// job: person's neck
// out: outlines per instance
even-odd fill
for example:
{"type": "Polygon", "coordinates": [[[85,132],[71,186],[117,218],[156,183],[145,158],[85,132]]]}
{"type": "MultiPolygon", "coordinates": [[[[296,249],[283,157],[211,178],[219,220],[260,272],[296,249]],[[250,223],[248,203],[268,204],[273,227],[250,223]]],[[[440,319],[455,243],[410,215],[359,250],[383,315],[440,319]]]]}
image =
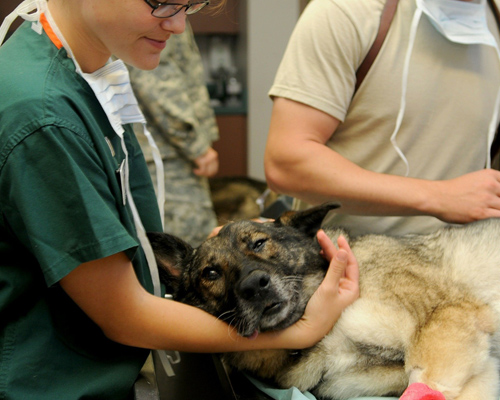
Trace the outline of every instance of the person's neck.
{"type": "Polygon", "coordinates": [[[57,25],[67,44],[70,48],[76,60],[80,66],[83,72],[91,73],[104,66],[109,59],[111,55],[101,42],[92,39],[89,33],[89,29],[86,25],[81,15],[81,7],[80,2],[69,1],[51,0],[47,3],[52,17],[57,25]]]}

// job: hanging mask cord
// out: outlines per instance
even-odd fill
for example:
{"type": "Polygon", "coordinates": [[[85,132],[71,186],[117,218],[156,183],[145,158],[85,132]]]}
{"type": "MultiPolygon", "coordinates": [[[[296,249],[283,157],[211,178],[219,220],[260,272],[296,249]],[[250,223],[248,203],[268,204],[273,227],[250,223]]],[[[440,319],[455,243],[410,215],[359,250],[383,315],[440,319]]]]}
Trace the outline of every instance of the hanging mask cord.
{"type": "Polygon", "coordinates": [[[406,105],[406,98],[409,70],[409,66],[418,26],[422,13],[421,9],[417,7],[411,24],[409,42],[408,48],[405,57],[402,79],[402,87],[400,105],[399,113],[398,114],[394,131],[390,139],[395,150],[406,166],[406,171],[405,176],[408,176],[410,170],[409,163],[403,152],[399,147],[396,140],[397,134],[401,126],[405,111],[406,105]]]}
{"type": "Polygon", "coordinates": [[[165,203],[165,189],[164,170],[162,158],[161,153],[152,135],[147,128],[146,124],[147,123],[143,122],[143,132],[147,139],[151,150],[152,151],[153,159],[155,163],[157,183],[157,197],[158,205],[160,212],[161,220],[163,229],[165,229],[164,213],[165,203]]]}
{"type": "MultiPolygon", "coordinates": [[[[494,116],[490,123],[488,135],[487,152],[487,163],[486,168],[491,168],[491,154],[493,143],[495,140],[495,134],[500,131],[498,123],[498,117],[500,106],[500,87],[499,90],[496,101],[495,106],[494,116]]],[[[488,0],[488,3],[493,13],[498,29],[500,29],[500,12],[494,0],[488,0]]],[[[497,43],[497,46],[495,47],[500,63],[500,50],[497,43]]]]}
{"type": "Polygon", "coordinates": [[[128,153],[124,140],[122,140],[122,149],[125,155],[125,169],[124,167],[126,191],[129,205],[132,212],[136,228],[138,238],[144,251],[147,260],[150,267],[155,296],[161,297],[161,290],[159,278],[159,274],[154,255],[151,245],[147,237],[146,232],[140,218],[140,216],[134,201],[131,191],[129,183],[128,153]]]}
{"type": "MultiPolygon", "coordinates": [[[[132,212],[138,238],[145,255],[149,268],[153,285],[154,295],[160,297],[162,296],[158,268],[152,247],[145,230],[131,192],[129,180],[128,153],[123,136],[121,139],[122,149],[125,155],[125,180],[126,190],[129,206],[132,212]]],[[[174,350],[175,360],[168,355],[164,350],[153,350],[154,356],[158,356],[161,363],[168,377],[175,376],[175,372],[173,369],[172,364],[180,362],[181,358],[180,353],[174,350]]],[[[163,168],[161,170],[163,173],[163,168]]]]}

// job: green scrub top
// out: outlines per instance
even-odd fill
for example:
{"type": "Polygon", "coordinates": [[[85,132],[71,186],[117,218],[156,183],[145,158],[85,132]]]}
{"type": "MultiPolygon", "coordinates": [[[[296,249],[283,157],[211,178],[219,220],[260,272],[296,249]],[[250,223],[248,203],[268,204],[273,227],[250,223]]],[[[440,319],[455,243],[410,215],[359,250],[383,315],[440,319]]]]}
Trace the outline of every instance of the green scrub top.
{"type": "MultiPolygon", "coordinates": [[[[25,22],[0,50],[0,378],[0,399],[38,400],[73,399],[129,399],[133,384],[148,354],[147,350],[120,345],[107,339],[100,330],[61,289],[58,282],[80,264],[124,251],[131,258],[139,280],[150,293],[154,290],[144,255],[137,239],[132,215],[128,205],[123,205],[120,181],[117,171],[124,158],[120,142],[89,86],[75,71],[75,66],[64,49],[57,49],[44,32],[40,35],[31,29],[31,24],[25,22]]],[[[162,231],[162,226],[153,187],[142,152],[130,126],[127,126],[125,136],[129,157],[131,190],[146,231],[162,231]]]]}

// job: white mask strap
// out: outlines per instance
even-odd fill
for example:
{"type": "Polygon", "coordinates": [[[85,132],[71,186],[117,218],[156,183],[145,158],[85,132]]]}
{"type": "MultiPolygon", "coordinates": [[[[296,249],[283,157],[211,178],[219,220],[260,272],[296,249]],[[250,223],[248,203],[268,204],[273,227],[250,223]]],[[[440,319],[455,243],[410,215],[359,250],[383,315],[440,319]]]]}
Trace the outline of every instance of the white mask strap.
{"type": "Polygon", "coordinates": [[[160,285],[158,268],[157,266],[155,257],[150,243],[147,237],[146,232],[142,223],[137,209],[131,193],[130,188],[128,181],[126,183],[126,188],[128,200],[129,205],[133,215],[134,220],[138,238],[145,254],[150,271],[154,289],[154,296],[161,296],[161,289],[160,285]]]}
{"type": "MultiPolygon", "coordinates": [[[[128,160],[126,163],[126,190],[129,201],[129,206],[132,212],[138,238],[146,257],[150,272],[155,296],[161,297],[161,287],[158,268],[152,247],[140,218],[138,211],[132,196],[128,179],[128,160]]],[[[174,351],[175,360],[170,357],[164,350],[154,350],[153,352],[158,356],[160,361],[167,376],[171,377],[176,375],[172,365],[181,362],[181,357],[179,351],[174,351]]],[[[126,161],[128,158],[128,154],[123,141],[122,142],[122,147],[126,157],[126,161]]],[[[163,202],[160,209],[163,222],[163,202]]],[[[163,166],[160,170],[162,177],[161,181],[163,184],[163,166]]],[[[145,135],[147,130],[144,123],[145,135]]],[[[151,135],[148,131],[149,137],[152,139],[151,135]]],[[[157,149],[156,144],[153,145],[157,149]]]]}
{"type": "Polygon", "coordinates": [[[144,134],[148,140],[149,145],[151,149],[156,170],[157,186],[157,199],[161,217],[162,227],[165,228],[164,214],[165,196],[165,191],[164,168],[161,153],[151,134],[147,128],[146,123],[143,123],[143,130],[144,134]]]}
{"type": "Polygon", "coordinates": [[[40,2],[39,0],[26,0],[20,4],[5,18],[0,27],[0,47],[3,43],[6,35],[10,27],[17,17],[20,17],[27,21],[33,21],[32,28],[40,35],[42,31],[41,23],[39,21],[39,16],[41,11],[40,2]]]}
{"type": "Polygon", "coordinates": [[[410,61],[419,22],[423,11],[417,7],[411,25],[410,32],[409,43],[405,58],[403,70],[400,107],[396,122],[396,127],[390,139],[395,150],[406,166],[406,171],[405,176],[408,176],[410,170],[409,163],[401,149],[399,147],[396,140],[397,134],[401,126],[405,111],[409,69],[410,61]]]}

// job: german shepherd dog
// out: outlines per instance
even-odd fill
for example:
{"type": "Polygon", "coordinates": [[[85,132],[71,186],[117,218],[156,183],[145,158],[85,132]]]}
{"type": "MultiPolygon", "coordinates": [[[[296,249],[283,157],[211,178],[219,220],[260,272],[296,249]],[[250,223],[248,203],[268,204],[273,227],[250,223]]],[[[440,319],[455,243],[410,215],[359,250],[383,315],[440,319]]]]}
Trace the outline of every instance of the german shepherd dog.
{"type": "MultiPolygon", "coordinates": [[[[237,369],[246,371],[285,388],[293,386],[325,399],[344,399],[363,396],[399,396],[411,382],[422,382],[443,393],[447,400],[498,400],[500,333],[498,326],[500,300],[500,219],[492,219],[457,227],[443,228],[432,234],[397,237],[370,235],[349,238],[348,233],[341,228],[325,230],[333,241],[341,234],[347,238],[360,266],[360,298],[345,310],[331,332],[314,347],[301,351],[279,350],[254,351],[224,354],[225,362],[237,369]]],[[[300,318],[309,299],[324,277],[328,262],[321,256],[315,235],[328,211],[336,208],[335,204],[326,204],[299,212],[287,212],[274,221],[264,223],[242,221],[226,224],[217,235],[207,240],[196,249],[176,238],[165,234],[149,234],[160,268],[161,279],[173,290],[174,299],[200,308],[232,325],[241,336],[250,337],[257,332],[283,329],[300,318]]]]}

